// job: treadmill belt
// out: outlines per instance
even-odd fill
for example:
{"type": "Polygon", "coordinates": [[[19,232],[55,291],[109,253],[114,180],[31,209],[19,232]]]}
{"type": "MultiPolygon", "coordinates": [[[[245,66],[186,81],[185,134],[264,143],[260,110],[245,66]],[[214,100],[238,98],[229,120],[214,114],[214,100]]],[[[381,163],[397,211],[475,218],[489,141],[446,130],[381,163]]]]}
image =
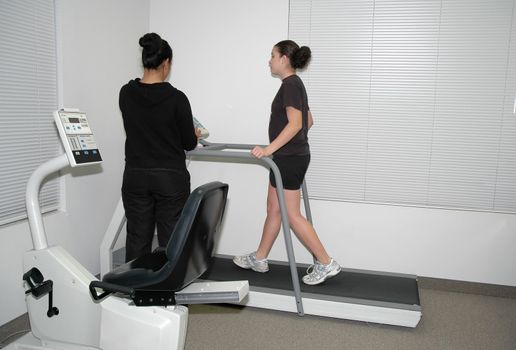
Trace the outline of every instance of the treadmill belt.
{"type": "MultiPolygon", "coordinates": [[[[303,283],[301,279],[306,273],[306,268],[298,266],[297,270],[300,281],[301,292],[321,295],[322,296],[359,299],[373,301],[396,303],[408,305],[420,305],[417,280],[411,277],[404,277],[370,273],[364,273],[344,270],[336,276],[317,286],[310,286],[303,283]]],[[[293,290],[289,265],[269,263],[269,273],[260,273],[240,268],[235,265],[230,258],[215,257],[210,269],[200,278],[207,280],[221,281],[232,280],[248,280],[251,287],[259,287],[289,291],[293,290]]]]}

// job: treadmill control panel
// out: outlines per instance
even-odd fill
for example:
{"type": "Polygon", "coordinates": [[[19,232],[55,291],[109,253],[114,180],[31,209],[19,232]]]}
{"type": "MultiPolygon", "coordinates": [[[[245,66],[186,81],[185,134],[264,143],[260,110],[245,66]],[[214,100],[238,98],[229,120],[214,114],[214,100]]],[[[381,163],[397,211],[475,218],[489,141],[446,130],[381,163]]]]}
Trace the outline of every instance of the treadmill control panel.
{"type": "Polygon", "coordinates": [[[95,163],[100,163],[102,159],[92,131],[90,127],[85,113],[75,109],[62,109],[54,112],[54,118],[64,147],[71,166],[73,167],[95,163]]]}

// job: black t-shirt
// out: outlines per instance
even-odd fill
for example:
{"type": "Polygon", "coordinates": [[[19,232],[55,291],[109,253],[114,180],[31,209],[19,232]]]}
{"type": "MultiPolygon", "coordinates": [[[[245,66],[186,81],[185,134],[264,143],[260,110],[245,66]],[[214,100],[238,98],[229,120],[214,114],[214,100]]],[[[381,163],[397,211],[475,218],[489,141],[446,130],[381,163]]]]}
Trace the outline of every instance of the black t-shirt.
{"type": "Polygon", "coordinates": [[[308,112],[309,110],[308,99],[305,87],[302,81],[298,76],[294,74],[284,79],[281,86],[272,102],[269,126],[269,142],[271,142],[278,136],[288,123],[286,108],[291,107],[301,111],[302,115],[302,129],[286,144],[274,153],[276,155],[306,155],[310,153],[308,141],[308,112]]]}
{"type": "Polygon", "coordinates": [[[165,168],[186,170],[184,150],[192,150],[197,144],[191,108],[188,99],[185,94],[167,82],[148,84],[141,83],[139,79],[134,79],[120,89],[119,104],[123,119],[126,134],[125,153],[126,164],[131,167],[140,168],[165,168]]]}

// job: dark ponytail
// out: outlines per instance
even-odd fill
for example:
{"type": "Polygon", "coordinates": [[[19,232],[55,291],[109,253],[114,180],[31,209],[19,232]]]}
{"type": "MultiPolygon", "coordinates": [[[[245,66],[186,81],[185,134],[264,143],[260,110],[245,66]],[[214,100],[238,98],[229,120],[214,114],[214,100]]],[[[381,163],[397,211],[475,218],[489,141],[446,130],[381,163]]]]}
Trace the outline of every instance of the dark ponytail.
{"type": "Polygon", "coordinates": [[[139,39],[139,45],[143,48],[142,53],[142,62],[144,67],[150,69],[154,69],[158,67],[161,63],[167,59],[172,59],[172,50],[170,46],[167,41],[161,38],[158,34],[154,33],[147,33],[139,39]]]}
{"type": "Polygon", "coordinates": [[[302,69],[307,66],[310,61],[311,57],[311,51],[309,47],[305,46],[299,47],[294,41],[290,40],[279,41],[275,46],[281,55],[285,55],[289,58],[292,68],[297,69],[302,69]]]}

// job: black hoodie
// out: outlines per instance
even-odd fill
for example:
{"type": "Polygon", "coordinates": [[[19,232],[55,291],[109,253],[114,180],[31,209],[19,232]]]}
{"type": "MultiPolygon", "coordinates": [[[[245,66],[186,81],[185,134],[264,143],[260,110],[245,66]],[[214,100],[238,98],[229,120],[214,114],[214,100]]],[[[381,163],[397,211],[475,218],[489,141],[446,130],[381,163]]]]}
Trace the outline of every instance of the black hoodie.
{"type": "Polygon", "coordinates": [[[167,82],[148,84],[141,83],[139,78],[130,81],[120,89],[119,104],[122,115],[126,133],[125,154],[126,165],[133,168],[153,168],[186,169],[185,162],[185,150],[192,150],[197,144],[197,139],[194,128],[191,108],[188,99],[185,94],[167,82]]]}

